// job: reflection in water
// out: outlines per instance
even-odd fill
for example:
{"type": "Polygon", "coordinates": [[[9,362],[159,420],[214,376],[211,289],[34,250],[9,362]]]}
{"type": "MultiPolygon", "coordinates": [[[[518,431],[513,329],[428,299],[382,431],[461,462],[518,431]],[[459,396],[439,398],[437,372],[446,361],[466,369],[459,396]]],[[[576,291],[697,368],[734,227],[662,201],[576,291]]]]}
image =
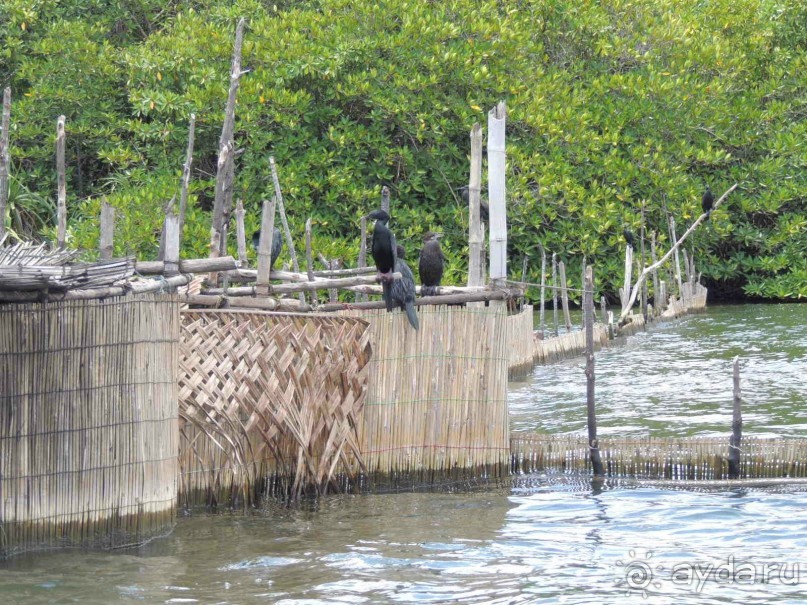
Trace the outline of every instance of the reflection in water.
{"type": "MultiPolygon", "coordinates": [[[[42,603],[190,603],[246,605],[264,603],[287,605],[434,603],[495,604],[590,603],[804,603],[807,599],[807,485],[773,488],[705,488],[695,483],[677,490],[647,482],[615,480],[593,483],[590,478],[558,475],[529,475],[515,478],[511,489],[469,493],[410,493],[329,497],[314,510],[271,509],[255,515],[197,515],[179,520],[174,534],[135,550],[107,553],[65,552],[22,556],[0,564],[0,604],[36,605],[42,603]]],[[[789,325],[781,350],[750,335],[766,329],[778,339],[783,319],[770,316],[777,307],[724,308],[632,339],[626,348],[606,351],[597,358],[603,378],[599,386],[609,430],[679,434],[705,430],[725,432],[723,396],[732,389],[724,374],[738,342],[757,353],[746,353],[744,386],[755,429],[771,434],[804,434],[804,385],[796,380],[806,361],[804,325],[789,325]],[[646,411],[653,398],[663,403],[668,421],[650,420],[646,411]],[[691,373],[660,369],[661,360],[668,360],[673,368],[689,364],[691,373]],[[691,339],[707,341],[713,351],[705,357],[691,339]],[[617,372],[646,362],[641,376],[617,372]],[[653,374],[671,382],[652,391],[653,374]],[[783,385],[787,395],[763,391],[772,384],[783,385]],[[749,376],[748,366],[758,368],[756,377],[749,376]],[[704,420],[711,405],[715,418],[704,420]]],[[[573,411],[574,389],[586,382],[575,362],[559,368],[539,368],[529,384],[516,383],[514,424],[549,430],[578,430],[585,416],[573,411]],[[547,392],[554,394],[557,409],[547,402],[547,392]]],[[[795,315],[799,307],[786,307],[787,315],[795,315]]]]}

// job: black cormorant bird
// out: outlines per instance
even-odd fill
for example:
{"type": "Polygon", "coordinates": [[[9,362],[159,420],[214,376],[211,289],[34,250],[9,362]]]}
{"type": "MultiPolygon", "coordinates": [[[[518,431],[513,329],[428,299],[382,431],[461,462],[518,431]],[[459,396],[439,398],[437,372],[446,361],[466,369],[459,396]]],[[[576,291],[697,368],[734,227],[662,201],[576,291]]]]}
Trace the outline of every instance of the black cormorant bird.
{"type": "MultiPolygon", "coordinates": [[[[481,198],[480,199],[480,217],[481,221],[488,223],[489,221],[489,206],[487,201],[481,198]]],[[[469,204],[469,186],[466,185],[460,188],[462,199],[466,206],[469,204]]]]}
{"type": "Polygon", "coordinates": [[[635,239],[634,235],[627,226],[623,228],[623,235],[627,243],[634,251],[636,250],[635,239]]]}
{"type": "Polygon", "coordinates": [[[709,219],[714,203],[714,196],[708,184],[702,198],[702,208],[703,212],[707,215],[705,220],[709,219]]]}
{"type": "Polygon", "coordinates": [[[405,311],[409,322],[415,330],[419,330],[419,324],[414,304],[416,291],[414,277],[412,272],[405,260],[405,251],[401,245],[396,245],[396,252],[395,271],[401,273],[401,279],[393,281],[391,287],[391,298],[394,305],[405,311]]]}
{"type": "Polygon", "coordinates": [[[436,288],[440,286],[441,279],[443,274],[445,258],[442,252],[438,239],[442,235],[428,230],[423,237],[423,247],[420,254],[419,261],[419,275],[422,286],[421,293],[424,296],[436,295],[436,288]]]}
{"type": "Polygon", "coordinates": [[[387,310],[391,311],[393,306],[391,291],[393,280],[392,275],[396,266],[396,241],[394,235],[387,226],[390,216],[383,209],[376,209],[365,217],[375,220],[372,237],[371,253],[376,265],[378,273],[377,278],[382,282],[383,296],[387,310]]]}
{"type": "MultiPolygon", "coordinates": [[[[270,271],[281,252],[283,243],[282,240],[282,236],[279,228],[275,227],[273,231],[270,266],[270,271]]],[[[259,247],[261,231],[259,230],[254,232],[252,238],[252,244],[257,253],[259,247]]]]}

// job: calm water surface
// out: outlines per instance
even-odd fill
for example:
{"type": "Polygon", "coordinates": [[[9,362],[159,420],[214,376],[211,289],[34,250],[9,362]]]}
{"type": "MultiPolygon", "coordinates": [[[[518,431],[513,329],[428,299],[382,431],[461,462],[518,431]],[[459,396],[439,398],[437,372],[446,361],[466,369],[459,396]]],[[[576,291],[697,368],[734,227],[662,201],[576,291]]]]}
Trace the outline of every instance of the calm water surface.
{"type": "MultiPolygon", "coordinates": [[[[511,487],[481,492],[339,496],[324,499],[315,510],[270,510],[262,516],[196,516],[180,519],[173,534],[136,550],[107,553],[63,552],[22,556],[0,564],[0,604],[77,603],[170,603],[319,605],[329,603],[751,603],[807,603],[807,486],[766,488],[674,489],[658,484],[617,481],[595,488],[583,479],[553,475],[520,476],[511,487]]],[[[806,436],[807,305],[723,307],[631,338],[626,347],[604,351],[597,356],[598,394],[602,432],[639,435],[726,434],[730,421],[732,357],[742,355],[746,434],[806,436]]],[[[570,433],[584,428],[585,378],[579,361],[537,369],[526,381],[510,384],[514,428],[570,433]]]]}

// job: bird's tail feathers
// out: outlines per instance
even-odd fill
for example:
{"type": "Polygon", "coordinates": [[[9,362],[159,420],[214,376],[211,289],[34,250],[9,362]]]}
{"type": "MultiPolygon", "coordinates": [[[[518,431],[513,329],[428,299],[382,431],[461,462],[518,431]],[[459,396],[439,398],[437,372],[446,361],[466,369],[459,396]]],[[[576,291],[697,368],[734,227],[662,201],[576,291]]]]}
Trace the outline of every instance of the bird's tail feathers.
{"type": "Polygon", "coordinates": [[[382,284],[382,296],[385,303],[386,309],[390,313],[394,308],[392,297],[392,283],[385,281],[382,284]]]}
{"type": "Polygon", "coordinates": [[[415,330],[419,330],[419,323],[415,308],[414,303],[408,301],[405,305],[405,309],[409,322],[415,330]]]}

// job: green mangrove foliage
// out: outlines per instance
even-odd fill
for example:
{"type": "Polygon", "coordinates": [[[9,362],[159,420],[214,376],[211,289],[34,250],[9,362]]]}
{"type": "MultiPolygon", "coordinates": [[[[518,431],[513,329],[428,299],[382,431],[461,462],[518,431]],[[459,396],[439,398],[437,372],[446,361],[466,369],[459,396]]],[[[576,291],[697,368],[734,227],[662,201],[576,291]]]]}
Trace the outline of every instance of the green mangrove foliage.
{"type": "Polygon", "coordinates": [[[13,88],[11,222],[16,232],[50,235],[55,194],[54,143],[57,116],[67,115],[70,235],[73,245],[94,249],[98,235],[98,209],[102,195],[117,207],[116,253],[156,254],[163,204],[178,192],[190,113],[197,114],[195,162],[183,255],[206,255],[218,144],[228,84],[234,27],[239,16],[248,18],[237,110],[235,197],[245,200],[248,232],[258,227],[260,201],[272,195],[268,157],[275,156],[293,231],[300,237],[306,217],[315,218],[315,249],[352,264],[358,253],[358,218],[377,204],[383,184],[392,188],[394,230],[413,256],[426,229],[445,231],[444,248],[450,261],[446,282],[465,281],[468,215],[457,190],[468,181],[469,130],[475,121],[486,127],[487,111],[503,98],[508,105],[508,221],[513,275],[520,275],[522,255],[529,258],[529,280],[540,281],[540,245],[567,261],[569,283],[577,283],[582,257],[595,264],[599,289],[612,295],[621,283],[625,224],[638,234],[643,219],[663,250],[669,248],[667,213],[675,217],[679,235],[699,213],[700,195],[707,182],[718,196],[736,181],[741,186],[687,245],[714,293],[775,299],[807,298],[807,6],[799,0],[606,0],[602,2],[449,0],[445,2],[337,0],[268,3],[255,0],[222,1],[82,0],[66,3],[0,0],[0,85],[13,88]]]}

